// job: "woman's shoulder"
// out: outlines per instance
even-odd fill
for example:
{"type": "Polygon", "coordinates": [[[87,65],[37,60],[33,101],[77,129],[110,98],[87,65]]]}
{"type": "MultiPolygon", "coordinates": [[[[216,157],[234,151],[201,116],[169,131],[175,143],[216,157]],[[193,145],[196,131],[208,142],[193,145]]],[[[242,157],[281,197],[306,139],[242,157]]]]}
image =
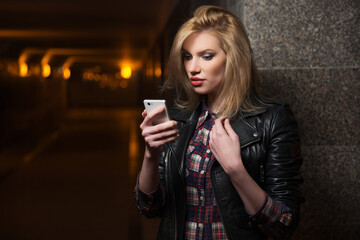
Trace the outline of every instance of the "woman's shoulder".
{"type": "Polygon", "coordinates": [[[288,114],[293,115],[293,113],[291,109],[289,104],[285,101],[277,99],[270,99],[265,102],[266,106],[266,112],[268,112],[270,114],[276,114],[274,115],[283,114],[288,114]]]}
{"type": "Polygon", "coordinates": [[[267,122],[270,124],[264,124],[272,128],[278,127],[282,128],[286,126],[288,127],[297,128],[297,121],[295,116],[288,103],[282,100],[276,99],[270,99],[265,102],[264,103],[265,110],[261,116],[263,122],[267,122]]]}
{"type": "Polygon", "coordinates": [[[266,98],[268,99],[262,99],[257,102],[256,107],[253,111],[244,113],[240,113],[240,118],[247,119],[254,117],[255,118],[261,119],[261,121],[274,121],[279,120],[281,121],[289,118],[291,119],[295,119],[294,115],[288,103],[282,100],[270,98],[266,98]]]}
{"type": "Polygon", "coordinates": [[[290,107],[288,103],[282,100],[278,99],[266,99],[264,102],[265,108],[266,106],[266,111],[275,113],[274,112],[282,111],[286,110],[284,111],[290,110],[290,107]]]}

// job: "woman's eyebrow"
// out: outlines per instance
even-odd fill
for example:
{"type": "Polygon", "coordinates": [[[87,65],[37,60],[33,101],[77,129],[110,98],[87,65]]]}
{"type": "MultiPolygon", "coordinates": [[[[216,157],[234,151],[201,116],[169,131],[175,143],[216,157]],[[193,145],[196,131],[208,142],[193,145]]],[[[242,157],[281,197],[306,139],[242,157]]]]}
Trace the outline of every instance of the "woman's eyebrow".
{"type": "Polygon", "coordinates": [[[182,52],[185,53],[189,53],[186,49],[182,48],[182,52]]]}
{"type": "MultiPolygon", "coordinates": [[[[195,53],[198,55],[203,55],[203,54],[211,52],[212,53],[215,51],[211,49],[207,49],[203,50],[195,53]]],[[[190,52],[183,48],[182,47],[182,52],[185,53],[192,54],[190,52]]]]}
{"type": "Polygon", "coordinates": [[[212,53],[215,51],[211,49],[206,49],[199,52],[200,55],[202,55],[202,54],[211,52],[212,53]]]}

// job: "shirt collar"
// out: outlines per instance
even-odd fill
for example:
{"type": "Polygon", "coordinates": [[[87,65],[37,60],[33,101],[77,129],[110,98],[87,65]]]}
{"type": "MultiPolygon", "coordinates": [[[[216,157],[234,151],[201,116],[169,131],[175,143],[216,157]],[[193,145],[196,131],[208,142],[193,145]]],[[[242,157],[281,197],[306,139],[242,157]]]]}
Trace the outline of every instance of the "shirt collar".
{"type": "Polygon", "coordinates": [[[196,128],[199,128],[207,119],[209,117],[215,118],[215,114],[213,114],[207,104],[206,98],[204,97],[201,102],[201,112],[197,123],[196,128]]]}

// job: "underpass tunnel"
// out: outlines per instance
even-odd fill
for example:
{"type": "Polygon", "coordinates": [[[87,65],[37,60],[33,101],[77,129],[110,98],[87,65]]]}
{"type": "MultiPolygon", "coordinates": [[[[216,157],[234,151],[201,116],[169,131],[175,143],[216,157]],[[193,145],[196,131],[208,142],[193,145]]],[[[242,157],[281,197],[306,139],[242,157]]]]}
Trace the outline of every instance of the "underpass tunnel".
{"type": "Polygon", "coordinates": [[[0,239],[154,239],[159,219],[147,222],[139,214],[133,202],[133,190],[141,162],[144,147],[139,131],[144,98],[160,98],[159,87],[166,77],[166,62],[172,38],[178,26],[190,13],[191,1],[180,1],[158,0],[154,1],[82,0],[55,0],[45,1],[5,0],[0,3],[0,239]]]}
{"type": "Polygon", "coordinates": [[[0,63],[1,129],[0,146],[5,147],[17,142],[27,136],[40,136],[58,128],[67,109],[72,108],[93,108],[141,107],[141,99],[145,96],[154,97],[158,95],[157,87],[164,78],[164,56],[168,51],[163,44],[164,39],[160,39],[166,24],[178,2],[161,0],[151,2],[145,1],[56,1],[19,1],[1,1],[0,6],[1,15],[0,30],[0,63]]]}

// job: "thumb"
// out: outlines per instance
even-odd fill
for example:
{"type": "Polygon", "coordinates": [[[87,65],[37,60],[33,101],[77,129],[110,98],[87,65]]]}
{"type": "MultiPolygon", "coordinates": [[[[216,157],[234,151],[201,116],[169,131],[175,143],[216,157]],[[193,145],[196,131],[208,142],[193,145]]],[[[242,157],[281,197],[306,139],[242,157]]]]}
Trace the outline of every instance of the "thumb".
{"type": "Polygon", "coordinates": [[[230,124],[230,122],[228,118],[226,119],[225,119],[224,123],[224,127],[229,136],[235,136],[235,135],[237,136],[236,132],[234,131],[230,124]]]}

